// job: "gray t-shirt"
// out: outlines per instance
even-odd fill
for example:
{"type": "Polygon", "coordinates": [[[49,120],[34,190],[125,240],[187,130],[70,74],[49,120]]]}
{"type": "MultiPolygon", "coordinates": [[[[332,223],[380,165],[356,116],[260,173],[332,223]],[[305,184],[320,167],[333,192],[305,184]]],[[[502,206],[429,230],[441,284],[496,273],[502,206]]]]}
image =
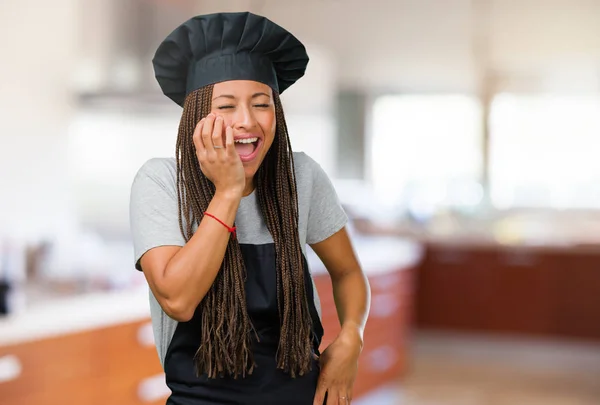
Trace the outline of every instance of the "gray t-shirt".
{"type": "MultiPolygon", "coordinates": [[[[185,242],[180,230],[179,223],[176,180],[176,162],[174,158],[153,158],[146,162],[137,173],[132,185],[130,203],[130,220],[134,249],[136,269],[141,270],[140,261],[143,254],[152,248],[169,245],[184,246],[185,242]]],[[[297,185],[299,212],[299,229],[300,243],[306,255],[306,244],[315,244],[328,238],[344,227],[347,222],[347,216],[341,206],[337,195],[330,180],[318,163],[303,152],[294,152],[294,162],[297,185]]],[[[240,243],[259,245],[273,242],[259,207],[255,192],[241,200],[236,217],[237,237],[240,243]]],[[[156,346],[160,360],[163,365],[168,348],[178,323],[167,315],[162,309],[152,293],[150,293],[150,308],[156,346]]],[[[320,301],[313,281],[315,304],[320,317],[320,301]]]]}

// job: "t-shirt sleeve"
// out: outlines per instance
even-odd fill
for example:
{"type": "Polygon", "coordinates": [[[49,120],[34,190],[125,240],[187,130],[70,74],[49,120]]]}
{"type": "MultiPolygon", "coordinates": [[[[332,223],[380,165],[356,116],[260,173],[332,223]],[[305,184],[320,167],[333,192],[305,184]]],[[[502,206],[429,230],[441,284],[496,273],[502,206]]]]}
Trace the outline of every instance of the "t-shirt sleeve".
{"type": "Polygon", "coordinates": [[[179,223],[177,193],[174,167],[170,167],[167,159],[151,159],[142,166],[136,175],[131,187],[130,202],[130,227],[134,250],[135,266],[136,270],[142,270],[140,262],[141,257],[150,249],[161,246],[185,246],[185,240],[180,230],[179,223]]]}
{"type": "Polygon", "coordinates": [[[325,172],[319,164],[311,158],[306,155],[309,159],[312,172],[312,188],[308,218],[307,241],[309,245],[323,241],[339,231],[347,224],[348,218],[340,202],[337,194],[331,181],[325,172]]]}

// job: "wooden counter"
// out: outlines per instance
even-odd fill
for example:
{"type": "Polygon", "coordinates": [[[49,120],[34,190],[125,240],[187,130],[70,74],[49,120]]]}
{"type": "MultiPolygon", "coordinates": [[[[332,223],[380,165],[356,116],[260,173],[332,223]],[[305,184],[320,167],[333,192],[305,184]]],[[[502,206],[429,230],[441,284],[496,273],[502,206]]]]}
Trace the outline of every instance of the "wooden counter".
{"type": "Polygon", "coordinates": [[[424,328],[453,329],[500,333],[518,333],[549,336],[600,340],[600,249],[591,247],[539,246],[506,246],[487,244],[460,244],[430,243],[426,246],[424,260],[418,270],[417,305],[416,317],[418,326],[424,328]]]}
{"type": "MultiPolygon", "coordinates": [[[[372,307],[364,338],[364,345],[359,364],[359,369],[354,389],[354,394],[356,398],[366,394],[399,378],[404,374],[407,364],[407,336],[411,319],[414,269],[408,268],[390,274],[378,275],[369,277],[372,291],[372,307]]],[[[325,334],[321,350],[325,349],[330,342],[336,337],[340,330],[339,322],[334,304],[330,279],[325,276],[319,276],[316,280],[318,290],[323,302],[323,319],[325,334]]]]}
{"type": "Polygon", "coordinates": [[[0,347],[0,368],[6,378],[11,368],[14,376],[3,383],[0,375],[0,405],[57,405],[61,404],[110,405],[129,405],[138,404],[153,405],[164,404],[164,391],[159,393],[153,402],[153,389],[144,389],[152,377],[162,372],[154,346],[147,336],[153,332],[148,321],[144,320],[85,332],[76,333],[14,345],[0,347]]]}
{"type": "MultiPolygon", "coordinates": [[[[27,313],[0,320],[0,405],[63,405],[67,403],[86,405],[163,405],[169,393],[155,348],[149,315],[147,289],[136,290],[74,298],[35,308],[27,313]]],[[[421,248],[413,243],[396,239],[375,240],[371,239],[357,242],[357,251],[370,281],[372,289],[372,303],[370,319],[365,334],[365,346],[360,362],[355,394],[358,397],[396,378],[404,371],[406,358],[406,338],[412,305],[414,269],[421,257],[421,248]]],[[[322,350],[335,338],[339,328],[329,277],[315,255],[309,253],[307,257],[312,270],[320,297],[325,334],[322,350]]]]}

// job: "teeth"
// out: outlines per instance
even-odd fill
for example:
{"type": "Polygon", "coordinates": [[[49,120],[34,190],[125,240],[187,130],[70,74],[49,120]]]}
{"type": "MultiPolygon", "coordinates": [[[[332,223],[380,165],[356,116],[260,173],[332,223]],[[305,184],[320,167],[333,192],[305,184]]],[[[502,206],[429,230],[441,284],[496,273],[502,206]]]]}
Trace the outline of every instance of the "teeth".
{"type": "Polygon", "coordinates": [[[257,141],[259,139],[257,138],[246,138],[248,139],[243,139],[235,140],[235,143],[253,143],[257,141]]]}

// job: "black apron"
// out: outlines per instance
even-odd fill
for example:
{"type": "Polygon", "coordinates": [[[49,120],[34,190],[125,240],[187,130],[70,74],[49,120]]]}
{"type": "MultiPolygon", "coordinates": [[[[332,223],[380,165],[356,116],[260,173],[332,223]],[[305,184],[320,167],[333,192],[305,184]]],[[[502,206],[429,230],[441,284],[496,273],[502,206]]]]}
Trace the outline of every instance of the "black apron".
{"type": "MultiPolygon", "coordinates": [[[[166,382],[172,393],[166,405],[256,404],[265,405],[312,405],[317,385],[319,373],[318,360],[313,360],[312,371],[302,377],[292,378],[276,367],[276,354],[279,338],[280,325],[277,296],[277,282],[275,256],[275,245],[271,243],[262,245],[241,244],[241,249],[247,273],[246,288],[247,309],[261,342],[253,342],[253,354],[257,366],[249,377],[234,379],[230,377],[210,379],[205,375],[196,378],[193,359],[199,345],[201,320],[198,309],[189,322],[182,322],[178,324],[165,358],[166,382]]],[[[313,349],[316,355],[323,336],[323,329],[314,302],[313,285],[305,257],[303,257],[305,284],[310,313],[313,323],[313,349]]]]}

